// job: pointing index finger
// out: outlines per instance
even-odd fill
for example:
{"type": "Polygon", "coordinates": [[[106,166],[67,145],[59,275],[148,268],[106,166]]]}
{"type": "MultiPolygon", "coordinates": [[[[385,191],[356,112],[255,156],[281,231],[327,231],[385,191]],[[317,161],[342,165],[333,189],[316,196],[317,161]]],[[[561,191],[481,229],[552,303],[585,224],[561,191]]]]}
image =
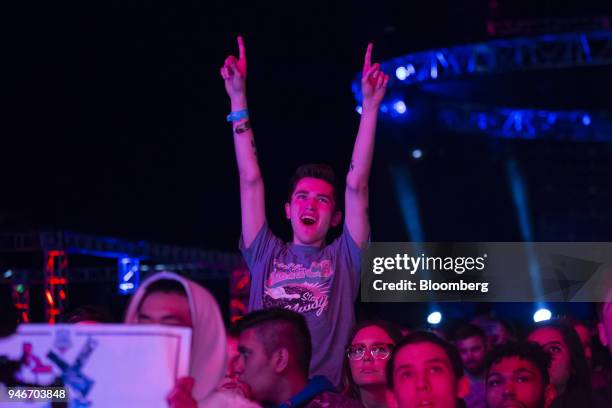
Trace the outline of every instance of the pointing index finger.
{"type": "Polygon", "coordinates": [[[364,63],[364,70],[366,70],[370,68],[371,64],[371,57],[373,45],[372,43],[369,43],[366,51],[364,63]]]}
{"type": "Polygon", "coordinates": [[[239,55],[239,59],[244,60],[242,59],[246,59],[246,53],[243,38],[240,36],[238,36],[237,42],[238,40],[239,55]]]}

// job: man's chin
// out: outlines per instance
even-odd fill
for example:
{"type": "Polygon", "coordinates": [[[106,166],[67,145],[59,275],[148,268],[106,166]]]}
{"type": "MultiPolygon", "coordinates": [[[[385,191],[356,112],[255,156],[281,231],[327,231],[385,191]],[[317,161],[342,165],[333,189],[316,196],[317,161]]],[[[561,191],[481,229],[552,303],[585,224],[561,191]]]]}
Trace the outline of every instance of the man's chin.
{"type": "Polygon", "coordinates": [[[526,405],[518,401],[514,400],[508,400],[510,401],[505,401],[503,402],[495,408],[526,408],[526,405]]]}

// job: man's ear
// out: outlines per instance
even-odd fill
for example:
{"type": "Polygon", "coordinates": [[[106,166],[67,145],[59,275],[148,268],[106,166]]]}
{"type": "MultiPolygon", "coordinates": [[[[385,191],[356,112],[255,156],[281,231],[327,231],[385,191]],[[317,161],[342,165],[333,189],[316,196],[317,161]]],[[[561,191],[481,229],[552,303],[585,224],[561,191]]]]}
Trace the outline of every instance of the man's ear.
{"type": "Polygon", "coordinates": [[[290,203],[285,203],[285,213],[286,219],[291,219],[291,207],[290,203]]]}
{"type": "Polygon", "coordinates": [[[272,358],[272,362],[274,369],[275,373],[280,373],[284,371],[287,367],[289,363],[289,351],[284,347],[279,349],[274,352],[272,358]]]}
{"type": "Polygon", "coordinates": [[[342,211],[335,211],[332,217],[331,223],[332,227],[335,227],[339,225],[342,219],[342,211]]]}
{"type": "Polygon", "coordinates": [[[386,390],[386,396],[387,404],[389,408],[398,408],[399,405],[397,399],[396,399],[394,394],[391,390],[387,389],[386,390]]]}
{"type": "Polygon", "coordinates": [[[463,398],[470,393],[470,383],[468,378],[464,375],[459,379],[457,387],[457,397],[462,399],[463,398]]]}

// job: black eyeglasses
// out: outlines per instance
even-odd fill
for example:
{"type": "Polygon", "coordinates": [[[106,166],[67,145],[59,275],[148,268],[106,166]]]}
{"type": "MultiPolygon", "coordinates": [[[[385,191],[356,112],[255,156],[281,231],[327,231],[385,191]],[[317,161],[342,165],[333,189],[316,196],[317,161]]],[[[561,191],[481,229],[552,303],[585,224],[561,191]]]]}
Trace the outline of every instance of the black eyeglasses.
{"type": "Polygon", "coordinates": [[[362,360],[369,350],[370,355],[375,359],[383,360],[388,358],[391,353],[393,348],[393,344],[376,344],[369,347],[363,344],[355,344],[347,347],[347,355],[350,360],[362,360]]]}

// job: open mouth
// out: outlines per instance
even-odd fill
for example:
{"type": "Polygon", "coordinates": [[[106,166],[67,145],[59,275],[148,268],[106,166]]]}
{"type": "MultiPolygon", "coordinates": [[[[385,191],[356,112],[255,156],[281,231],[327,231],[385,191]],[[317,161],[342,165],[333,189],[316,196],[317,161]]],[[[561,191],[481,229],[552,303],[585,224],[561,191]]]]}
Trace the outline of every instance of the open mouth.
{"type": "Polygon", "coordinates": [[[310,215],[302,215],[300,219],[302,223],[308,226],[315,224],[317,220],[316,219],[314,216],[310,215]]]}

